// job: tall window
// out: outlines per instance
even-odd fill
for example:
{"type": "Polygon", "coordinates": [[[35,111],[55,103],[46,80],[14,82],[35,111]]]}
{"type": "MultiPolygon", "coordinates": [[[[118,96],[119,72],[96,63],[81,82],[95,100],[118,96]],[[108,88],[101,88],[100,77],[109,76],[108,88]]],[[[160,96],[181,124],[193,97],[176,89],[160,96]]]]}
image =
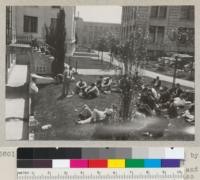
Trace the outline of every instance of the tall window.
{"type": "Polygon", "coordinates": [[[151,43],[152,41],[154,43],[156,39],[156,26],[150,26],[149,31],[151,39],[151,43]]]}
{"type": "Polygon", "coordinates": [[[190,20],[194,20],[194,6],[182,6],[181,9],[181,19],[190,20]]]}
{"type": "Polygon", "coordinates": [[[166,18],[167,11],[167,7],[165,6],[160,6],[159,9],[158,17],[161,18],[166,18]]]}
{"type": "Polygon", "coordinates": [[[152,43],[163,43],[164,39],[164,34],[165,28],[162,26],[150,26],[149,31],[152,43]]]}
{"type": "Polygon", "coordinates": [[[151,9],[151,15],[149,15],[153,18],[158,16],[158,8],[160,7],[156,6],[152,6],[151,9]]]}
{"type": "Polygon", "coordinates": [[[163,43],[164,39],[164,27],[157,27],[157,42],[159,43],[163,43]]]}
{"type": "Polygon", "coordinates": [[[24,32],[37,33],[38,29],[38,17],[28,16],[24,16],[24,32]]]}
{"type": "Polygon", "coordinates": [[[151,8],[151,12],[150,17],[153,18],[166,18],[167,11],[167,7],[165,6],[152,6],[151,8]]]}

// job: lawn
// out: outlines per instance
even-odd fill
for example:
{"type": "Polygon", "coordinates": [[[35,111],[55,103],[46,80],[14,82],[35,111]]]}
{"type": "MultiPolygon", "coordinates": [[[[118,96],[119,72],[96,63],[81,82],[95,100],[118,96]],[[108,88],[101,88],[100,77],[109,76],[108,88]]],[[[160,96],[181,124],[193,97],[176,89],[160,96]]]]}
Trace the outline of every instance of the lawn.
{"type": "Polygon", "coordinates": [[[110,63],[96,59],[95,60],[91,58],[85,57],[72,57],[69,63],[69,60],[66,60],[66,63],[70,64],[74,67],[76,67],[76,62],[77,64],[77,68],[80,69],[106,69],[104,70],[108,69],[112,69],[114,68],[112,64],[110,67],[110,63]]]}
{"type": "MultiPolygon", "coordinates": [[[[145,64],[145,69],[151,71],[159,73],[165,75],[169,76],[173,76],[174,72],[174,68],[172,67],[170,67],[166,65],[167,66],[162,66],[158,67],[158,62],[154,61],[149,61],[149,63],[147,64],[145,64]]],[[[193,75],[192,77],[190,72],[181,71],[177,70],[176,75],[177,78],[193,81],[194,81],[194,77],[193,75]]]]}
{"type": "MultiPolygon", "coordinates": [[[[188,123],[180,119],[175,119],[171,120],[161,117],[153,117],[142,119],[135,119],[131,122],[122,124],[117,124],[97,123],[81,125],[77,125],[75,122],[78,118],[78,114],[77,110],[79,110],[81,106],[85,104],[89,105],[92,109],[95,108],[102,110],[114,103],[115,104],[119,104],[119,93],[114,93],[107,95],[102,94],[97,98],[89,100],[80,98],[76,95],[70,98],[60,98],[62,87],[62,85],[51,84],[43,87],[40,87],[37,100],[36,110],[35,117],[39,122],[41,126],[48,124],[52,124],[52,128],[48,130],[41,130],[41,128],[38,128],[35,134],[35,139],[38,140],[171,140],[193,140],[194,136],[193,133],[188,133],[186,128],[191,127],[188,123]],[[148,132],[150,132],[150,136],[149,137],[148,132]]],[[[76,75],[75,77],[77,81],[80,77],[88,82],[94,82],[98,76],[90,76],[76,75]]],[[[145,77],[145,82],[148,82],[153,79],[146,79],[145,77]]],[[[72,85],[72,89],[75,87],[75,81],[72,85]]]]}

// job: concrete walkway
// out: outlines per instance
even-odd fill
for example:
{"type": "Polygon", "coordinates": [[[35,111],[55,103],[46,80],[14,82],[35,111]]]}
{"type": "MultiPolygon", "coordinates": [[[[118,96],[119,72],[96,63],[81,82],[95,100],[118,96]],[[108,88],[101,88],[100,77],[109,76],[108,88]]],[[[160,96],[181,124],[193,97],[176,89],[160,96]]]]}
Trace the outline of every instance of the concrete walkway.
{"type": "Polygon", "coordinates": [[[6,115],[5,113],[6,120],[6,124],[5,122],[6,128],[6,140],[22,140],[24,137],[24,127],[28,125],[28,121],[25,121],[28,117],[27,100],[28,102],[28,88],[26,84],[27,80],[27,76],[28,72],[27,65],[15,65],[11,73],[6,86],[6,115]]]}
{"type": "MultiPolygon", "coordinates": [[[[169,82],[173,82],[173,77],[165,75],[158,73],[143,69],[141,69],[143,75],[148,77],[155,78],[158,76],[159,76],[161,80],[169,82]]],[[[181,79],[177,78],[176,79],[176,83],[179,83],[183,86],[191,88],[195,88],[195,83],[191,81],[181,79]]],[[[117,59],[113,58],[113,60],[112,64],[119,67],[123,68],[124,67],[122,62],[119,62],[117,59]]],[[[104,59],[105,62],[110,62],[110,57],[109,52],[105,52],[103,53],[104,59]]],[[[97,54],[97,51],[96,52],[97,54]]]]}

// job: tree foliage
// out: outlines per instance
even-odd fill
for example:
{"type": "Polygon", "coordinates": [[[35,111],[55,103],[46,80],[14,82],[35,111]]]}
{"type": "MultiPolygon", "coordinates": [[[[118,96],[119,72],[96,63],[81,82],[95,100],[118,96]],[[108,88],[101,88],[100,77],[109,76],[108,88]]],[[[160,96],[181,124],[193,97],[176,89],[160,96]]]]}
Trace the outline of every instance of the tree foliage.
{"type": "Polygon", "coordinates": [[[57,18],[56,25],[55,27],[52,23],[49,27],[45,26],[46,36],[46,42],[48,45],[51,53],[55,58],[55,60],[52,65],[52,70],[54,75],[61,73],[63,73],[64,68],[64,64],[66,49],[65,42],[66,44],[66,38],[65,19],[65,13],[64,9],[60,9],[60,10],[57,15],[57,18]]]}

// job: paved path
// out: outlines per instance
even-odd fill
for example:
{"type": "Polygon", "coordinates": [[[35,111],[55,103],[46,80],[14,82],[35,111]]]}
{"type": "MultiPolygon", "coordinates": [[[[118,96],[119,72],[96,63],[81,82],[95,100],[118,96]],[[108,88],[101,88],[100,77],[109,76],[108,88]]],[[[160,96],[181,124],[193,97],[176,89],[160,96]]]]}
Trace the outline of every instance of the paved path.
{"type": "MultiPolygon", "coordinates": [[[[159,79],[169,82],[173,82],[173,77],[169,76],[154,72],[147,70],[142,69],[142,71],[143,75],[148,77],[155,78],[158,76],[161,78],[159,79]]],[[[176,83],[180,83],[181,85],[186,87],[193,88],[195,87],[195,83],[191,81],[181,79],[177,78],[176,79],[176,83]]],[[[116,66],[118,66],[122,68],[124,67],[122,62],[120,62],[116,59],[114,57],[112,64],[116,66]]],[[[109,52],[104,52],[104,61],[109,62],[110,62],[110,59],[109,52]]],[[[96,52],[97,54],[97,51],[96,52]]]]}
{"type": "Polygon", "coordinates": [[[23,139],[24,130],[24,126],[29,122],[24,122],[24,119],[28,118],[27,117],[26,107],[27,99],[27,87],[25,84],[27,81],[27,76],[28,70],[26,65],[15,65],[11,73],[6,86],[6,136],[6,140],[19,140],[23,139]]]}

